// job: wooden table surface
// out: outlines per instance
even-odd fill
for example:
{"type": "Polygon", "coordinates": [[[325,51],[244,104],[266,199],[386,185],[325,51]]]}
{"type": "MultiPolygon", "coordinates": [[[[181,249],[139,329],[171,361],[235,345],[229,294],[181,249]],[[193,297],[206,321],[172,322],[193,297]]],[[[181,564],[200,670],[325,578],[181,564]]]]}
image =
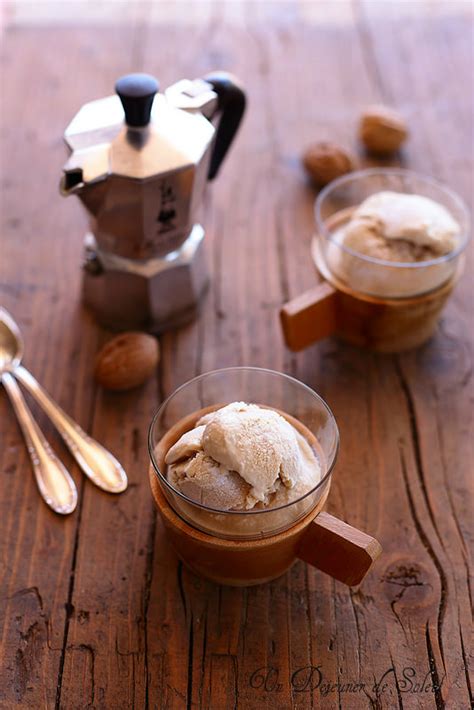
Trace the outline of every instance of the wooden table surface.
{"type": "Polygon", "coordinates": [[[306,182],[298,157],[312,140],[332,139],[357,150],[354,125],[360,109],[376,99],[398,107],[408,118],[412,134],[399,163],[442,180],[468,201],[472,191],[472,44],[470,3],[362,2],[349,3],[120,3],[3,5],[1,158],[2,162],[1,301],[20,322],[26,345],[25,363],[68,413],[121,459],[131,479],[128,491],[117,498],[103,493],[86,481],[37,407],[32,410],[74,477],[81,497],[77,511],[65,520],[55,515],[40,501],[22,438],[5,394],[0,392],[1,708],[213,708],[446,708],[463,710],[471,704],[468,659],[470,649],[469,546],[472,539],[472,459],[471,420],[472,270],[466,274],[449,303],[435,339],[420,350],[397,356],[379,356],[328,340],[296,356],[284,349],[277,316],[280,304],[316,282],[309,252],[315,191],[306,182]],[[200,321],[160,338],[162,358],[158,374],[144,387],[126,394],[104,393],[91,378],[95,353],[108,336],[79,304],[81,251],[86,217],[77,199],[62,200],[57,187],[65,154],[61,133],[82,103],[110,93],[116,78],[127,71],[146,70],[159,76],[163,87],[180,78],[199,76],[216,67],[231,70],[245,82],[249,103],[245,123],[221,174],[207,195],[205,222],[213,282],[200,321]],[[380,538],[385,552],[361,588],[351,590],[299,562],[284,577],[264,586],[246,589],[223,588],[195,577],[182,566],[167,543],[153,507],[148,484],[147,427],[158,405],[176,386],[203,371],[243,363],[289,372],[317,390],[333,408],[341,430],[341,451],[330,496],[329,510],[380,538]]]}

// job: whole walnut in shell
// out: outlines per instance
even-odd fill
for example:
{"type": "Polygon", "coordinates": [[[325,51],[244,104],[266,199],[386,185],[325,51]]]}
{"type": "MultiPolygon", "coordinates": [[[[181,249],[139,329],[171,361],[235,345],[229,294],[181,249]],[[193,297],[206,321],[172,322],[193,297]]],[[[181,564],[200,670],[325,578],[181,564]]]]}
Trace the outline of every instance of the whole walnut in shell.
{"type": "Polygon", "coordinates": [[[387,155],[395,152],[399,149],[406,139],[408,135],[408,128],[405,119],[400,113],[393,109],[382,105],[374,105],[366,108],[360,117],[359,128],[359,137],[369,152],[381,155],[387,155]]]}
{"type": "Polygon", "coordinates": [[[346,151],[335,143],[327,142],[319,142],[308,147],[303,156],[303,165],[315,184],[322,187],[336,178],[341,176],[353,170],[353,166],[352,159],[346,151]]]}
{"type": "Polygon", "coordinates": [[[157,339],[144,333],[136,332],[126,332],[118,335],[107,342],[97,355],[95,366],[95,378],[104,388],[112,390],[127,390],[141,385],[155,372],[159,359],[159,345],[157,339]]]}

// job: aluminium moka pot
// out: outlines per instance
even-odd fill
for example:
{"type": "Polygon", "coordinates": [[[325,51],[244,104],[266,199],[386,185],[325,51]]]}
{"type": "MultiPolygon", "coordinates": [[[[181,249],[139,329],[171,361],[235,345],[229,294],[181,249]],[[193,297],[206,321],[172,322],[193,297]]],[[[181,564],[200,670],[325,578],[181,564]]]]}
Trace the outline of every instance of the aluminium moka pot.
{"type": "Polygon", "coordinates": [[[181,80],[160,94],[157,80],[148,74],[129,74],[116,82],[116,94],[84,105],[66,129],[64,138],[72,154],[62,170],[61,189],[63,195],[75,194],[81,199],[90,216],[90,231],[86,234],[83,276],[83,300],[93,311],[101,324],[114,330],[142,329],[157,333],[182,325],[195,317],[208,280],[204,249],[204,230],[197,220],[207,181],[214,179],[239,127],[245,108],[245,94],[235,79],[226,73],[216,72],[194,81],[181,80]]]}

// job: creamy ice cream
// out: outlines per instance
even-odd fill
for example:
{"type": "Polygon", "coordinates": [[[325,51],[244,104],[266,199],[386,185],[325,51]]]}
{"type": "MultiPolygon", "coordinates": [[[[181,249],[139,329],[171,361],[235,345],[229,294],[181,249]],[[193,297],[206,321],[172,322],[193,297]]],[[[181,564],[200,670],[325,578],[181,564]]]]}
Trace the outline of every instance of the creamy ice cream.
{"type": "Polygon", "coordinates": [[[383,191],[372,195],[365,200],[351,213],[350,218],[333,232],[326,253],[326,260],[332,272],[355,289],[382,296],[407,296],[427,291],[437,287],[450,277],[453,265],[444,263],[415,268],[374,264],[365,261],[340,248],[340,244],[359,254],[389,262],[408,265],[432,260],[452,252],[459,243],[461,229],[459,224],[441,204],[421,195],[383,191]]]}
{"type": "Polygon", "coordinates": [[[201,417],[193,429],[182,435],[166,454],[167,476],[172,486],[189,498],[210,507],[222,510],[247,510],[277,507],[296,500],[315,487],[321,478],[321,465],[316,453],[305,438],[284,417],[274,410],[240,402],[235,402],[201,417]]]}
{"type": "Polygon", "coordinates": [[[362,254],[389,261],[422,261],[432,259],[449,253],[455,248],[460,229],[458,224],[443,206],[424,196],[383,191],[372,195],[361,203],[353,213],[350,220],[342,229],[342,240],[345,245],[362,254]]]}

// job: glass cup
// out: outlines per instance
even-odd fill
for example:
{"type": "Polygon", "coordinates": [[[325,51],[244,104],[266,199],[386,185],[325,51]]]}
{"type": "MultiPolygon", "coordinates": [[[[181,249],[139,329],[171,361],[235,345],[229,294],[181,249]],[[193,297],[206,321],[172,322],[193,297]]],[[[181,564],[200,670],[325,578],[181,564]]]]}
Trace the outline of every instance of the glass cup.
{"type": "Polygon", "coordinates": [[[317,288],[298,297],[282,309],[282,324],[289,347],[297,350],[327,335],[334,334],[351,343],[387,352],[395,352],[418,346],[427,340],[434,332],[441,312],[462,270],[462,254],[470,238],[469,214],[463,201],[451,190],[432,179],[404,169],[386,169],[378,168],[359,171],[344,176],[334,181],[321,191],[315,203],[316,232],[311,245],[313,260],[324,281],[317,288]],[[346,246],[341,240],[341,229],[361,202],[371,195],[383,191],[423,195],[444,206],[460,225],[460,233],[457,247],[450,253],[431,260],[413,262],[392,262],[361,254],[346,246]]]}
{"type": "MultiPolygon", "coordinates": [[[[338,520],[334,531],[334,519],[321,511],[328,494],[339,443],[338,429],[333,415],[326,403],[310,388],[290,376],[268,370],[246,367],[239,367],[213,371],[195,378],[177,389],[161,406],[152,421],[149,433],[149,449],[151,460],[150,479],[153,496],[173,545],[179,556],[197,573],[226,584],[241,585],[260,583],[281,575],[300,556],[332,574],[332,563],[327,554],[334,542],[334,549],[339,545],[343,557],[347,553],[337,528],[346,525],[338,520]],[[297,500],[278,507],[246,510],[221,510],[210,507],[189,498],[171,485],[167,478],[164,459],[169,448],[205,414],[235,401],[244,401],[277,410],[289,420],[309,442],[319,459],[321,467],[321,478],[315,487],[297,500]],[[325,542],[324,550],[315,551],[315,542],[321,533],[314,521],[322,515],[321,524],[326,523],[323,535],[333,539],[333,543],[325,542]],[[318,564],[321,551],[326,559],[318,564]]],[[[343,567],[350,571],[350,566],[345,559],[343,567]]]]}

